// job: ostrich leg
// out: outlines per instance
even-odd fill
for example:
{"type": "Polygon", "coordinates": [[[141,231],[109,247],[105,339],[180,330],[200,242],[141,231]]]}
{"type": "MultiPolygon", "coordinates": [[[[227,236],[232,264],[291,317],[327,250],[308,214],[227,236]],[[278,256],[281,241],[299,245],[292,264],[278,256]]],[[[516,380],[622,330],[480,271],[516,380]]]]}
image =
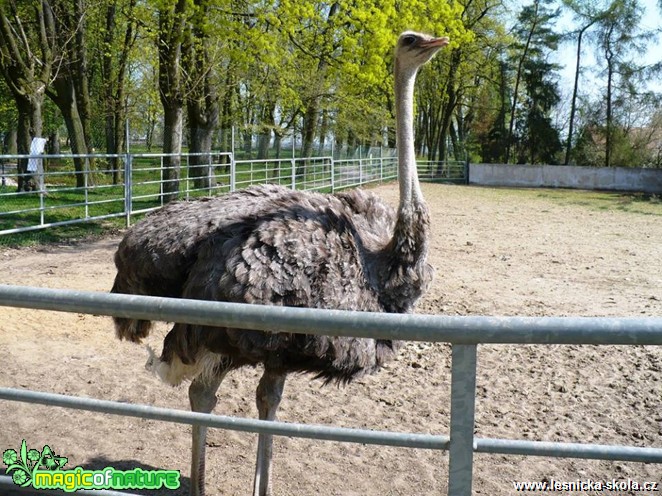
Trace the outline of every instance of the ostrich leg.
{"type": "MultiPolygon", "coordinates": [[[[259,383],[256,393],[256,402],[260,420],[275,420],[278,407],[282,397],[286,374],[266,369],[259,383]]],[[[272,453],[273,435],[260,433],[258,439],[258,447],[256,469],[255,474],[253,496],[271,496],[271,485],[270,476],[272,453]]]]}
{"type": "MultiPolygon", "coordinates": [[[[189,398],[192,412],[211,413],[217,402],[215,394],[228,370],[221,370],[213,378],[204,378],[196,377],[191,383],[189,390],[189,398]]],[[[192,425],[192,440],[191,476],[190,496],[204,496],[205,492],[205,447],[207,426],[192,425]]]]}

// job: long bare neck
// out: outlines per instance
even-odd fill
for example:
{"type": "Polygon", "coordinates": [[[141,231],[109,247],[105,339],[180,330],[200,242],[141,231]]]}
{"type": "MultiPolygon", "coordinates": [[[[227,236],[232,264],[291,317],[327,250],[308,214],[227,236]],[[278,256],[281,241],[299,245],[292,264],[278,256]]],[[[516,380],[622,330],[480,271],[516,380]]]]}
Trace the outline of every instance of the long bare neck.
{"type": "Polygon", "coordinates": [[[414,90],[416,74],[416,69],[400,69],[396,60],[395,78],[396,126],[396,144],[398,152],[399,181],[400,191],[400,210],[404,207],[423,202],[423,198],[416,170],[416,163],[413,128],[414,124],[414,90]]]}
{"type": "Polygon", "coordinates": [[[397,217],[392,238],[382,252],[379,273],[381,288],[381,301],[387,311],[400,313],[412,311],[414,304],[426,289],[432,279],[432,268],[427,264],[428,242],[430,227],[430,218],[420,187],[416,170],[413,130],[413,101],[416,70],[402,71],[398,68],[396,60],[395,83],[396,113],[396,142],[398,150],[400,199],[397,217]]]}

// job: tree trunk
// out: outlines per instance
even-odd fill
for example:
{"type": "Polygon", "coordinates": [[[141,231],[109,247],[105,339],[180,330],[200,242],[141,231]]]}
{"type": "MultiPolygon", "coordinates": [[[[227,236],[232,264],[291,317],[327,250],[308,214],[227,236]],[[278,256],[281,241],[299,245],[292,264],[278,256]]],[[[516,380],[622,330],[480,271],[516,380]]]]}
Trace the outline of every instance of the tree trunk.
{"type": "MultiPolygon", "coordinates": [[[[607,83],[606,106],[606,122],[605,145],[605,167],[610,167],[611,165],[612,139],[613,131],[613,110],[612,106],[613,78],[615,70],[614,63],[614,55],[608,42],[605,51],[607,66],[607,83]]],[[[606,40],[610,40],[613,27],[612,27],[606,40]]]]}
{"type": "Polygon", "coordinates": [[[282,132],[276,131],[278,132],[275,132],[274,142],[274,146],[276,155],[276,159],[279,159],[281,154],[282,146],[282,140],[283,136],[282,132]]]}
{"type": "Polygon", "coordinates": [[[275,120],[274,116],[275,112],[275,105],[268,101],[263,108],[262,117],[262,126],[258,141],[258,159],[267,159],[268,155],[269,147],[271,140],[272,131],[275,127],[275,120]]]}
{"type": "Polygon", "coordinates": [[[262,131],[260,132],[258,140],[258,147],[257,160],[263,160],[268,158],[269,147],[271,140],[271,132],[269,128],[264,127],[262,131]]]}
{"type": "Polygon", "coordinates": [[[572,141],[574,130],[574,124],[576,109],[576,103],[578,92],[579,80],[581,64],[580,60],[581,56],[581,50],[583,34],[593,23],[583,26],[579,32],[577,44],[576,64],[574,81],[569,120],[569,125],[564,165],[568,165],[570,161],[570,157],[572,146],[572,141]]]}
{"type": "MultiPolygon", "coordinates": [[[[58,130],[54,130],[49,134],[48,139],[46,146],[46,150],[48,155],[58,155],[61,153],[60,148],[60,138],[58,130]]],[[[47,172],[49,164],[49,160],[44,160],[44,171],[47,172]]]]}
{"type": "Polygon", "coordinates": [[[311,157],[314,137],[316,133],[319,109],[319,97],[314,96],[310,99],[306,108],[303,119],[302,142],[302,157],[307,158],[311,157]]]}
{"type": "Polygon", "coordinates": [[[185,81],[187,110],[190,137],[189,148],[191,155],[189,162],[189,177],[192,177],[195,189],[210,189],[217,183],[213,173],[211,154],[213,136],[219,122],[219,106],[214,65],[210,60],[208,35],[204,26],[208,20],[209,10],[209,4],[201,0],[193,0],[194,10],[190,26],[186,31],[183,46],[183,64],[186,77],[185,81]]]}
{"type": "Polygon", "coordinates": [[[167,202],[176,200],[178,196],[180,175],[183,119],[183,90],[181,60],[182,44],[184,35],[185,19],[188,6],[187,0],[177,0],[173,7],[165,5],[159,12],[158,52],[159,66],[159,92],[164,112],[164,136],[163,151],[165,155],[163,162],[163,200],[167,202]]]}
{"type": "Polygon", "coordinates": [[[91,104],[89,88],[89,73],[87,57],[86,30],[86,21],[85,6],[83,0],[74,0],[74,6],[76,25],[71,28],[75,31],[74,40],[74,51],[75,61],[70,62],[72,69],[72,77],[78,116],[84,141],[83,141],[86,153],[93,148],[93,138],[91,132],[91,104]]]}
{"type": "Polygon", "coordinates": [[[324,110],[322,113],[321,125],[319,135],[318,156],[324,156],[324,148],[326,140],[326,136],[328,132],[329,125],[329,121],[328,110],[324,110]]]}
{"type": "MultiPolygon", "coordinates": [[[[208,126],[203,126],[199,124],[195,125],[190,124],[190,134],[189,151],[191,155],[189,159],[189,175],[193,180],[194,188],[199,189],[210,189],[216,185],[216,181],[213,172],[211,156],[212,140],[214,129],[208,126]]],[[[191,117],[189,112],[189,123],[191,117]]]]}
{"type": "MultiPolygon", "coordinates": [[[[24,24],[14,2],[0,2],[0,71],[15,101],[18,114],[18,124],[16,132],[17,150],[19,154],[29,154],[32,137],[40,137],[42,133],[42,107],[45,90],[49,83],[53,59],[54,17],[47,1],[43,0],[39,2],[30,2],[36,16],[24,24]]],[[[18,176],[18,191],[32,189],[34,182],[25,176],[18,176]]],[[[27,173],[27,159],[18,161],[18,173],[27,173]]],[[[26,15],[30,10],[23,11],[26,15]]]]}
{"type": "MultiPolygon", "coordinates": [[[[302,136],[302,157],[307,158],[311,157],[314,137],[315,137],[318,123],[321,101],[321,94],[324,84],[326,75],[326,71],[329,62],[325,56],[321,56],[319,60],[317,70],[318,78],[317,83],[313,88],[304,114],[302,136]]],[[[334,2],[330,7],[326,22],[331,22],[332,18],[336,15],[340,7],[340,2],[334,2]]],[[[298,168],[297,175],[302,175],[305,171],[305,163],[302,161],[302,166],[298,168]]]]}
{"type": "Polygon", "coordinates": [[[164,107],[164,126],[163,151],[165,155],[163,162],[163,195],[164,201],[168,202],[176,200],[178,196],[180,178],[181,160],[183,117],[183,111],[181,106],[175,105],[171,107],[164,107]]]}
{"type": "Polygon", "coordinates": [[[4,135],[3,146],[3,154],[17,154],[17,133],[16,129],[11,129],[4,135]]]}
{"type": "Polygon", "coordinates": [[[522,54],[518,62],[515,84],[513,92],[513,96],[508,133],[506,142],[505,161],[506,165],[510,160],[511,148],[512,144],[516,110],[519,88],[521,81],[524,61],[528,55],[529,48],[531,44],[534,33],[538,25],[538,19],[537,17],[539,4],[538,0],[534,1],[535,11],[535,17],[528,34],[522,54]]]}
{"type": "Polygon", "coordinates": [[[461,49],[457,48],[452,51],[447,80],[447,100],[443,112],[439,135],[438,150],[439,150],[437,175],[441,175],[444,161],[447,159],[447,138],[453,113],[458,101],[455,81],[462,57],[461,49]]]}
{"type": "MultiPolygon", "coordinates": [[[[53,83],[52,88],[48,91],[48,95],[57,106],[61,113],[65,122],[72,151],[76,155],[87,155],[88,151],[85,137],[84,126],[81,120],[78,108],[75,91],[72,79],[65,74],[61,74],[53,83]]],[[[88,176],[87,185],[92,184],[92,178],[89,174],[89,161],[85,158],[73,158],[76,177],[76,187],[84,187],[86,183],[86,175],[88,176]]]]}
{"type": "MultiPolygon", "coordinates": [[[[43,95],[37,94],[22,98],[15,98],[18,112],[17,141],[17,153],[23,155],[29,155],[32,138],[41,136],[43,127],[42,114],[43,95]]],[[[18,182],[17,191],[32,191],[36,190],[37,185],[34,177],[28,175],[27,167],[28,159],[21,159],[17,161],[18,182]]]]}
{"type": "MultiPolygon", "coordinates": [[[[115,116],[107,113],[105,121],[105,131],[106,153],[111,154],[117,153],[117,144],[115,140],[115,116]]],[[[113,184],[119,184],[118,158],[113,157],[108,158],[110,170],[112,174],[113,184]]]]}
{"type": "MultiPolygon", "coordinates": [[[[125,123],[126,119],[125,90],[124,82],[126,74],[129,54],[134,44],[136,37],[132,13],[135,6],[136,0],[132,0],[127,6],[128,10],[125,14],[128,19],[124,33],[124,37],[119,53],[112,48],[116,46],[117,30],[117,5],[114,3],[107,5],[105,22],[103,64],[102,62],[103,88],[106,115],[105,132],[106,151],[110,154],[121,154],[125,149],[125,123]]],[[[114,185],[121,181],[120,162],[119,157],[110,157],[109,163],[114,185]]],[[[149,145],[151,147],[151,135],[149,145]]]]}

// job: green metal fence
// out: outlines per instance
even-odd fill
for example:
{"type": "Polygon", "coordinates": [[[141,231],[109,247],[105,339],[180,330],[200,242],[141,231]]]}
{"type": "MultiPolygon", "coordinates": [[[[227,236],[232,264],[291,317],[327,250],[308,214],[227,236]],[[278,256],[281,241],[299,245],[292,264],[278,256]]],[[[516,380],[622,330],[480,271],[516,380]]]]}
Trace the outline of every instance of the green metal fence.
{"type": "MultiPolygon", "coordinates": [[[[295,308],[137,296],[92,292],[0,285],[0,305],[25,308],[115,316],[130,318],[271,331],[452,343],[450,435],[385,432],[245,419],[190,412],[9,388],[0,388],[0,400],[26,402],[189,424],[198,424],[227,429],[338,441],[422,448],[449,451],[448,494],[452,496],[467,496],[472,493],[473,453],[481,453],[630,461],[662,464],[662,446],[654,447],[544,442],[506,439],[478,438],[474,436],[474,417],[476,396],[477,347],[482,343],[522,344],[662,345],[662,318],[494,317],[464,317],[388,314],[295,308]]],[[[0,477],[0,487],[13,488],[11,478],[0,477]]]]}

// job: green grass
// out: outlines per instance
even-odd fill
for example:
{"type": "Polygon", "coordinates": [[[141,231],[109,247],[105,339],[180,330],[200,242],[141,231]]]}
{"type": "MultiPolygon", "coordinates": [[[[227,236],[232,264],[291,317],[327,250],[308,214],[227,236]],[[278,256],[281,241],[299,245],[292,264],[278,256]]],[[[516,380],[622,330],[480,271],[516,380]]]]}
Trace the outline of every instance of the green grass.
{"type": "Polygon", "coordinates": [[[545,190],[517,190],[539,198],[544,198],[563,205],[576,205],[599,211],[620,211],[635,214],[662,216],[662,200],[660,196],[641,193],[608,192],[596,191],[543,189],[545,190]]]}
{"type": "MultiPolygon", "coordinates": [[[[124,211],[124,185],[112,185],[112,176],[97,171],[94,175],[95,188],[87,191],[88,202],[87,217],[117,215],[113,218],[31,231],[25,233],[0,236],[0,246],[23,246],[71,241],[121,229],[125,224],[124,211]]],[[[652,215],[662,215],[662,199],[653,195],[555,189],[524,189],[484,188],[492,195],[524,201],[528,198],[543,199],[562,205],[575,205],[598,211],[620,211],[633,214],[652,215]]],[[[45,224],[63,222],[86,217],[85,206],[76,204],[85,202],[85,193],[80,190],[66,190],[76,186],[73,174],[51,176],[47,181],[48,194],[43,197],[43,220],[45,224]]],[[[133,211],[145,210],[160,206],[160,181],[159,160],[151,158],[135,158],[133,175],[133,211]]],[[[40,199],[38,193],[20,196],[10,195],[0,196],[0,230],[39,225],[41,220],[40,199]],[[29,209],[33,211],[6,215],[2,213],[29,209]]],[[[278,182],[289,187],[291,183],[292,173],[290,161],[272,163],[251,170],[249,164],[237,164],[236,187],[243,187],[250,183],[267,181],[278,182]],[[276,171],[272,170],[276,166],[281,168],[276,171]]],[[[302,188],[304,181],[317,180],[321,192],[330,192],[329,179],[322,167],[315,163],[314,170],[316,174],[296,177],[297,188],[302,188]]],[[[179,199],[208,196],[209,190],[190,191],[193,187],[193,180],[186,177],[188,169],[182,166],[179,199]]],[[[213,194],[229,193],[229,178],[222,167],[217,167],[218,184],[213,194]]],[[[64,160],[48,166],[50,172],[70,170],[73,165],[64,160]]],[[[15,187],[0,187],[0,193],[14,193],[15,187]]],[[[138,219],[132,214],[132,224],[138,219]]]]}
{"type": "MultiPolygon", "coordinates": [[[[15,187],[0,187],[0,209],[0,230],[4,230],[41,225],[43,212],[43,225],[100,216],[115,215],[119,217],[64,226],[57,226],[15,234],[0,235],[0,246],[24,246],[71,241],[91,236],[97,236],[108,230],[116,230],[124,226],[124,185],[112,185],[112,176],[98,171],[93,176],[94,187],[85,192],[76,188],[74,174],[48,176],[46,185],[47,193],[41,199],[38,193],[15,195],[15,187]],[[2,214],[22,210],[29,210],[22,213],[2,214]],[[88,208],[79,204],[84,203],[87,195],[88,208]]],[[[156,169],[161,163],[151,158],[137,158],[134,162],[133,176],[132,211],[140,211],[160,206],[160,171],[156,169]]],[[[237,167],[236,180],[238,187],[243,187],[250,183],[269,181],[276,182],[277,178],[282,185],[290,186],[292,171],[289,161],[278,164],[281,169],[273,173],[274,162],[266,168],[251,170],[249,165],[242,164],[237,167]]],[[[182,166],[179,199],[201,197],[210,195],[209,189],[194,191],[193,179],[186,177],[188,169],[182,166]]],[[[230,192],[229,177],[224,174],[224,169],[220,166],[216,171],[218,183],[211,193],[217,195],[230,192]]],[[[49,173],[72,169],[73,165],[64,160],[48,166],[49,173]]],[[[297,176],[296,181],[298,189],[302,187],[305,180],[312,179],[297,176]]],[[[329,186],[320,191],[331,191],[329,186]]],[[[132,215],[132,223],[138,219],[132,215]]]]}

